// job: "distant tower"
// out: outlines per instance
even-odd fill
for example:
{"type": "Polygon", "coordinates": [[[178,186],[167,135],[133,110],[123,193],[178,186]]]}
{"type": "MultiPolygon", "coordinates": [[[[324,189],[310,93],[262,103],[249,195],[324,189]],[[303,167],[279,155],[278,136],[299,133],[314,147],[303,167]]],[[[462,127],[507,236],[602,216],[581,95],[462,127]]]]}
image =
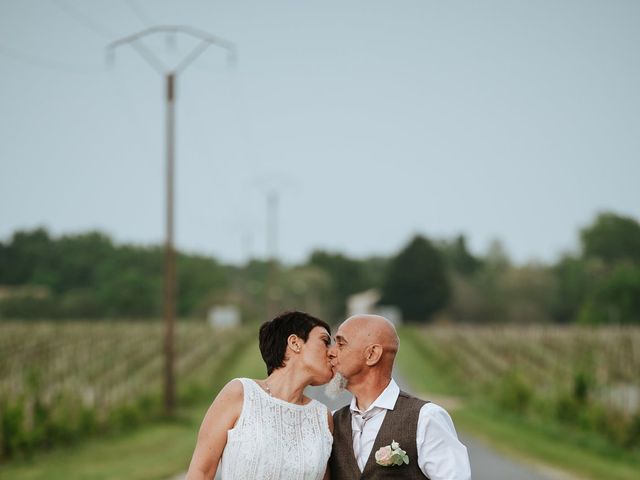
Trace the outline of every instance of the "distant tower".
{"type": "Polygon", "coordinates": [[[267,256],[268,260],[275,262],[277,261],[278,252],[277,248],[278,232],[278,211],[279,201],[278,192],[272,191],[267,194],[267,256]]]}

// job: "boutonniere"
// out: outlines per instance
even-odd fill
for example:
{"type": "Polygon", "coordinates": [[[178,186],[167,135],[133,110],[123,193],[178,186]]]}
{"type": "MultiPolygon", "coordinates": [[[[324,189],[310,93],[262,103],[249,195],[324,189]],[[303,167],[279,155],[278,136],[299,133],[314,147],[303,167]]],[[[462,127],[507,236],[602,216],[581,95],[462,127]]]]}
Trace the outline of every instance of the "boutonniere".
{"type": "Polygon", "coordinates": [[[409,458],[405,451],[401,449],[398,442],[392,441],[391,445],[385,446],[376,451],[375,456],[376,463],[382,466],[397,466],[409,463],[409,458]]]}

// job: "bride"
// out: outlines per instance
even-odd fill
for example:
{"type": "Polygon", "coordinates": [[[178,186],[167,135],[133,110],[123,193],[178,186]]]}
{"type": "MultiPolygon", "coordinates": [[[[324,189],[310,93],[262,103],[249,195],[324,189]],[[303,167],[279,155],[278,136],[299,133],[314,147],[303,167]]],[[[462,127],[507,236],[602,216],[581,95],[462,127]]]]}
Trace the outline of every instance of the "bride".
{"type": "Polygon", "coordinates": [[[259,332],[259,347],[267,369],[268,378],[260,380],[242,378],[232,380],[222,389],[209,408],[202,423],[186,480],[213,480],[220,464],[222,480],[319,480],[328,478],[327,463],[331,452],[333,424],[331,413],[325,405],[304,395],[305,386],[325,384],[332,378],[332,370],[329,362],[330,328],[327,323],[303,312],[295,311],[284,313],[262,325],[259,332]]]}

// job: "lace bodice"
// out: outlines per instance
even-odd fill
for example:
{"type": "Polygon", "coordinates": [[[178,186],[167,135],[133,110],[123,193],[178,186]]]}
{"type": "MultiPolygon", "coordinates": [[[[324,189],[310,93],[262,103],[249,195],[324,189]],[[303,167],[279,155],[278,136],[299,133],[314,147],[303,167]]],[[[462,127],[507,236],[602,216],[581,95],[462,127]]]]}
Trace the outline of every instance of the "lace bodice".
{"type": "Polygon", "coordinates": [[[306,405],[293,404],[270,396],[253,379],[241,378],[244,390],[243,408],[234,428],[228,431],[227,443],[221,459],[221,480],[322,480],[331,451],[333,439],[328,427],[327,407],[314,399],[306,405]]]}

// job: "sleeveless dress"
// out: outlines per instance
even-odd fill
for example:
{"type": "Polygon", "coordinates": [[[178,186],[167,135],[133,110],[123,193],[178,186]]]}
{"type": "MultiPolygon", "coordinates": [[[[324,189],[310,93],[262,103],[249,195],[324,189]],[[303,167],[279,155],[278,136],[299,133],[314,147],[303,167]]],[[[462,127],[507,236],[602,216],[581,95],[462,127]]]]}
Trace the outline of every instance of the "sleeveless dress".
{"type": "Polygon", "coordinates": [[[246,378],[240,378],[244,391],[243,408],[234,428],[228,431],[227,442],[221,460],[221,480],[321,480],[327,467],[327,463],[331,453],[333,438],[328,427],[328,410],[326,406],[314,399],[306,405],[297,405],[271,396],[254,381],[246,378]]]}

